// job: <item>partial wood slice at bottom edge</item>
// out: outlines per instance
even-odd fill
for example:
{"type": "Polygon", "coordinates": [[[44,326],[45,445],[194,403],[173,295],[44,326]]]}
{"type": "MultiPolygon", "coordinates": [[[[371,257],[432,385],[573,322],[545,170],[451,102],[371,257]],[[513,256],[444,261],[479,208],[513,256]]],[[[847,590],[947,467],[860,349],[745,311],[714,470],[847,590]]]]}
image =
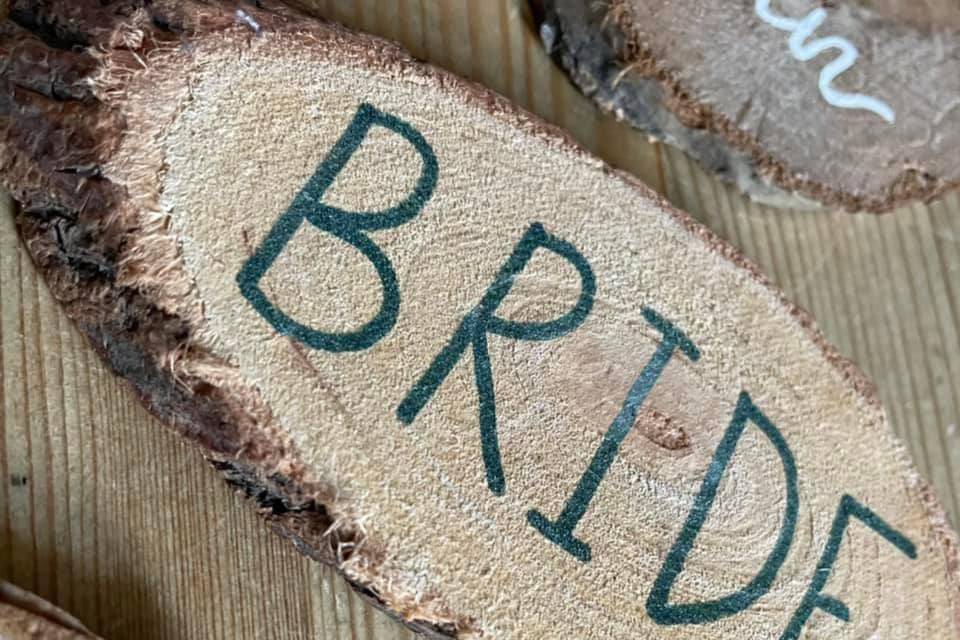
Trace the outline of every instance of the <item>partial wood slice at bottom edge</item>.
{"type": "Polygon", "coordinates": [[[0,581],[0,636],[6,640],[26,640],[40,638],[47,640],[79,640],[83,639],[96,640],[97,636],[93,635],[73,616],[35,595],[7,582],[0,581]]]}
{"type": "Polygon", "coordinates": [[[960,638],[957,543],[935,498],[894,441],[870,384],[824,342],[811,323],[734,250],[629,177],[612,171],[545,124],[485,90],[413,60],[393,45],[312,20],[277,5],[154,3],[136,12],[92,1],[50,4],[86,51],[51,50],[34,33],[35,4],[21,1],[1,33],[15,63],[2,70],[11,91],[2,123],[2,180],[21,203],[20,233],[56,296],[118,374],[129,380],[148,408],[206,451],[230,482],[258,501],[266,518],[306,554],[337,566],[355,586],[422,632],[467,638],[785,638],[812,626],[834,637],[960,638]]]}
{"type": "Polygon", "coordinates": [[[930,200],[960,185],[951,150],[960,138],[960,115],[955,99],[960,83],[954,48],[960,28],[960,10],[949,0],[915,3],[850,0],[832,3],[759,1],[755,2],[614,0],[603,4],[584,0],[532,0],[544,45],[579,88],[601,106],[653,137],[686,151],[703,166],[757,201],[776,206],[807,210],[822,205],[878,212],[889,211],[912,200],[930,200]],[[827,47],[811,59],[797,58],[796,47],[827,47]],[[796,33],[817,26],[797,46],[789,24],[797,25],[796,33]],[[836,100],[860,101],[840,108],[836,100]]]}

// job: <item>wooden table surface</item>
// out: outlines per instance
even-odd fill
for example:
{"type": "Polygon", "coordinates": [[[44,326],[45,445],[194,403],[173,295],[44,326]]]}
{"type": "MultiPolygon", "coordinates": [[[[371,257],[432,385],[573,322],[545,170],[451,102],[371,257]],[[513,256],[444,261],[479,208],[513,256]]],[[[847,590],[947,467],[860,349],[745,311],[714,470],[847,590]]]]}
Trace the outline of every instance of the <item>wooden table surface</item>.
{"type": "MultiPolygon", "coordinates": [[[[364,604],[332,571],[306,560],[259,522],[250,506],[233,494],[197,453],[143,411],[124,384],[112,377],[54,303],[15,237],[8,201],[2,199],[0,227],[0,576],[58,603],[106,638],[294,638],[394,640],[414,637],[399,624],[364,604]]],[[[780,211],[757,206],[707,175],[682,154],[657,144],[600,112],[575,91],[539,46],[522,0],[313,0],[325,16],[401,42],[417,56],[487,85],[566,130],[609,163],[632,172],[741,249],[803,307],[812,312],[826,336],[875,380],[895,428],[935,487],[955,524],[960,514],[960,201],[956,195],[931,206],[914,206],[886,216],[780,211]]]]}

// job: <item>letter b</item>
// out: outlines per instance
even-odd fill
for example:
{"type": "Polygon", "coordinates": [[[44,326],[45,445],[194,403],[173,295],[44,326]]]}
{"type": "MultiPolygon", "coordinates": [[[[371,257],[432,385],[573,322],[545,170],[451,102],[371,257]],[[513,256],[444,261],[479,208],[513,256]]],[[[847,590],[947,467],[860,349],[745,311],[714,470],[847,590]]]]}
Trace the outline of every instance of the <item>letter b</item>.
{"type": "Polygon", "coordinates": [[[396,227],[417,216],[432,196],[437,181],[438,165],[434,152],[421,134],[409,124],[368,104],[362,104],[345,131],[285,212],[278,218],[267,236],[239,272],[236,279],[242,294],[274,329],[282,335],[288,335],[315,349],[336,352],[357,351],[369,348],[390,332],[396,321],[400,303],[400,295],[396,274],[390,260],[366,232],[396,227]],[[354,331],[338,333],[323,332],[300,323],[282,311],[268,298],[260,287],[260,281],[294,236],[304,220],[342,240],[362,253],[376,269],[382,287],[383,299],[377,315],[362,327],[354,331]],[[396,206],[377,212],[346,211],[324,203],[324,195],[361,145],[376,124],[403,136],[415,149],[422,159],[422,171],[412,192],[396,206]]]}

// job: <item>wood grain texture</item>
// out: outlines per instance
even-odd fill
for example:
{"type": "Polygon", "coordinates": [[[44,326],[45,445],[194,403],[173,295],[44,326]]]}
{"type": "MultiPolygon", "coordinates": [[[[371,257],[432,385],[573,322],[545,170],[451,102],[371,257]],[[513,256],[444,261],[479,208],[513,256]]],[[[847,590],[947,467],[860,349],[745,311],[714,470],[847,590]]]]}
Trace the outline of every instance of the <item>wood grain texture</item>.
{"type": "MultiPolygon", "coordinates": [[[[72,611],[95,632],[108,638],[341,638],[386,640],[412,637],[410,633],[362,603],[333,573],[298,556],[287,543],[272,535],[190,448],[144,413],[123,384],[114,379],[55,306],[16,240],[7,210],[0,215],[0,331],[3,419],[0,437],[0,575],[72,611]]],[[[925,475],[933,481],[955,524],[960,513],[960,363],[960,200],[955,196],[941,203],[881,217],[775,211],[747,203],[741,196],[705,175],[680,153],[647,142],[641,135],[598,113],[555,69],[527,25],[521,2],[438,0],[313,2],[320,12],[354,27],[401,41],[414,54],[488,85],[564,128],[610,163],[635,173],[740,248],[795,300],[814,314],[828,338],[876,381],[895,427],[925,475]]]]}

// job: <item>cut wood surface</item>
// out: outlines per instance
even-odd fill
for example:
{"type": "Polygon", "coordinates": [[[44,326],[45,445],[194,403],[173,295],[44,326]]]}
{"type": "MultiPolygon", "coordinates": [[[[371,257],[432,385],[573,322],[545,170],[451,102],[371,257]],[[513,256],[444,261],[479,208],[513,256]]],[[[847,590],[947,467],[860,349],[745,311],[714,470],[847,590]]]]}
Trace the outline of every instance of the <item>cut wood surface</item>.
{"type": "Polygon", "coordinates": [[[690,151],[702,164],[761,200],[783,204],[812,200],[856,210],[888,210],[911,199],[931,198],[960,184],[960,169],[952,158],[960,140],[960,6],[953,0],[914,2],[843,0],[826,3],[815,0],[615,0],[545,0],[542,33],[546,44],[580,87],[605,107],[656,137],[690,151]]]}
{"type": "MultiPolygon", "coordinates": [[[[130,404],[122,388],[103,371],[36,280],[27,256],[13,243],[9,229],[4,233],[3,276],[5,443],[7,531],[14,532],[6,561],[13,578],[69,607],[104,636],[201,637],[397,637],[380,614],[369,613],[322,569],[308,566],[257,528],[259,524],[218,486],[214,475],[197,468],[198,455],[182,447],[130,404]]],[[[929,209],[917,207],[909,219],[841,218],[833,214],[809,214],[784,222],[700,175],[677,153],[651,146],[625,128],[603,119],[568,87],[538,51],[514,5],[397,5],[396,12],[372,5],[354,7],[320,6],[321,10],[370,30],[406,40],[415,53],[485,82],[573,130],[578,138],[613,162],[637,173],[741,246],[825,324],[828,335],[872,372],[890,406],[891,420],[955,514],[957,384],[950,356],[958,353],[955,316],[957,258],[955,201],[929,209]],[[469,24],[499,25],[499,29],[470,30],[469,24]]],[[[463,482],[465,492],[485,488],[482,472],[478,482],[463,482]]],[[[651,431],[655,439],[671,443],[670,431],[651,431]]],[[[463,439],[477,446],[475,424],[463,439]]],[[[838,622],[821,613],[824,626],[838,622]]]]}

